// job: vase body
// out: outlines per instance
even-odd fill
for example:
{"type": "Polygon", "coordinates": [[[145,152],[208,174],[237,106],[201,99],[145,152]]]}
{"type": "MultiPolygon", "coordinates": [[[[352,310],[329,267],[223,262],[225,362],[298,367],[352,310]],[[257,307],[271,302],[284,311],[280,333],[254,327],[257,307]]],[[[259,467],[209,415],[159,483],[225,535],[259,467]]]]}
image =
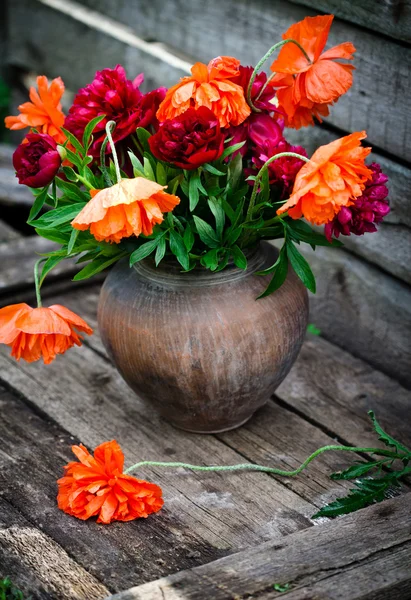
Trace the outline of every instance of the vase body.
{"type": "Polygon", "coordinates": [[[232,429],[246,422],[258,408],[265,404],[289,371],[297,356],[304,338],[308,319],[308,298],[305,288],[290,268],[284,285],[272,295],[256,300],[268,284],[270,278],[256,275],[257,271],[266,268],[274,263],[279,251],[264,241],[249,257],[247,272],[232,266],[216,274],[201,269],[182,274],[178,265],[161,263],[157,269],[149,258],[130,268],[126,260],[120,262],[109,272],[101,291],[98,316],[103,343],[123,378],[141,398],[155,407],[161,415],[175,426],[192,432],[211,433],[232,429]]]}

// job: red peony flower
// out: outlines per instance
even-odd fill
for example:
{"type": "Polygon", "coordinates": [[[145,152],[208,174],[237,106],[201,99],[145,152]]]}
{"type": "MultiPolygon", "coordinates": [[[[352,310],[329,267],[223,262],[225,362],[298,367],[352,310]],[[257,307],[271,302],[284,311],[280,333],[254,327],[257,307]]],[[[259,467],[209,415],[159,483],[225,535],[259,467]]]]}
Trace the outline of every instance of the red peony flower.
{"type": "MultiPolygon", "coordinates": [[[[279,192],[279,198],[283,200],[289,197],[293,188],[295,179],[297,174],[304,164],[304,161],[295,157],[282,157],[273,161],[268,168],[269,179],[270,185],[274,186],[279,192]]],[[[286,141],[283,137],[274,145],[269,138],[265,141],[261,137],[259,145],[255,148],[254,155],[252,160],[254,167],[249,173],[254,175],[264,164],[270,157],[283,152],[292,152],[307,156],[306,150],[300,146],[293,146],[286,141]]]]}
{"type": "Polygon", "coordinates": [[[20,184],[23,184],[33,188],[40,188],[45,186],[53,180],[61,165],[61,158],[57,148],[57,144],[53,138],[48,134],[30,133],[26,135],[26,140],[18,146],[13,155],[13,164],[20,184]]]}
{"type": "Polygon", "coordinates": [[[149,138],[150,149],[155,157],[163,161],[184,169],[190,170],[195,169],[205,163],[215,160],[221,156],[224,148],[224,137],[220,129],[218,118],[207,107],[201,107],[196,110],[191,108],[175,118],[164,122],[157,133],[149,138]]]}
{"type": "Polygon", "coordinates": [[[333,220],[325,225],[324,232],[330,243],[333,235],[337,238],[341,235],[349,236],[351,233],[355,235],[362,235],[367,232],[373,232],[377,231],[376,225],[382,222],[384,218],[390,211],[389,203],[387,198],[388,194],[388,189],[385,185],[389,178],[381,171],[381,166],[377,163],[373,163],[369,166],[372,173],[371,178],[365,183],[365,187],[361,196],[357,197],[352,205],[342,207],[333,220]]]}
{"type": "MultiPolygon", "coordinates": [[[[273,102],[276,93],[272,86],[268,85],[262,93],[260,93],[267,81],[267,76],[265,72],[261,72],[256,75],[251,91],[251,99],[254,105],[258,109],[271,112],[277,108],[273,102]],[[260,94],[262,95],[258,98],[260,94]]],[[[243,88],[245,99],[247,96],[248,87],[254,68],[250,66],[245,67],[241,65],[239,67],[239,72],[237,76],[231,78],[232,81],[243,88]]]]}
{"type": "MultiPolygon", "coordinates": [[[[141,75],[133,81],[127,79],[123,66],[118,65],[113,69],[105,69],[97,73],[93,82],[80,90],[76,96],[63,125],[80,140],[89,121],[100,115],[106,115],[105,119],[98,124],[93,133],[94,140],[89,152],[95,157],[99,156],[101,145],[105,137],[105,126],[108,121],[113,120],[116,124],[113,134],[114,143],[123,140],[133,133],[140,126],[146,127],[157,123],[156,114],[159,105],[167,92],[164,87],[144,95],[138,88],[143,79],[141,75]]],[[[106,153],[110,153],[109,146],[106,153]]]]}

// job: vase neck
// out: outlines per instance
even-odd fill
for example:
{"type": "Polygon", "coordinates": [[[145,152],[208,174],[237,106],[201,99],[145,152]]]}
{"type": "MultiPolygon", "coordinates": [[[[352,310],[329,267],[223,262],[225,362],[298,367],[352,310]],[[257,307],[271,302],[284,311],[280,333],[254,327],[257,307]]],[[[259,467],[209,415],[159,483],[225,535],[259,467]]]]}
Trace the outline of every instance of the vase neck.
{"type": "Polygon", "coordinates": [[[145,259],[133,265],[133,267],[137,272],[155,282],[164,283],[168,282],[174,285],[184,286],[195,285],[209,286],[239,280],[248,277],[263,267],[265,262],[266,257],[265,243],[246,250],[244,252],[247,259],[247,270],[237,268],[233,262],[229,262],[226,268],[218,272],[213,272],[202,267],[196,268],[188,272],[182,272],[182,268],[176,260],[164,260],[156,267],[153,258],[145,259]]]}

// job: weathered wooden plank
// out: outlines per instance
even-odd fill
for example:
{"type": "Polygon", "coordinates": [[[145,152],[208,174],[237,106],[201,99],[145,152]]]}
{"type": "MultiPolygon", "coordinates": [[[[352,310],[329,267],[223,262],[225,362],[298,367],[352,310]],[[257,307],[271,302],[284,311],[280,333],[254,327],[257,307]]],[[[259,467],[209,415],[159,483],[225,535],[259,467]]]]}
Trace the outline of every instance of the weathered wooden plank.
{"type": "Polygon", "coordinates": [[[136,41],[135,32],[121,24],[117,26],[104,19],[104,15],[86,12],[86,19],[82,19],[84,12],[80,3],[60,0],[18,0],[10,3],[8,16],[9,48],[9,63],[37,73],[44,73],[54,77],[60,75],[68,88],[74,91],[90,82],[94,78],[95,71],[121,63],[128,71],[130,78],[134,77],[144,69],[146,73],[145,89],[151,89],[160,85],[169,86],[184,74],[185,61],[159,44],[145,42],[146,35],[136,41]],[[70,60],[67,60],[67,47],[70,47],[70,60]]]}
{"type": "MultiPolygon", "coordinates": [[[[10,504],[2,498],[3,490],[0,497],[0,577],[8,575],[17,586],[25,593],[25,597],[29,595],[37,600],[100,600],[108,594],[109,590],[100,582],[79,565],[55,542],[27,520],[10,504]]],[[[2,472],[0,479],[4,478],[2,472]]]]}
{"type": "MultiPolygon", "coordinates": [[[[6,243],[0,245],[0,262],[3,266],[0,272],[0,294],[9,293],[14,290],[34,284],[33,270],[35,262],[39,259],[39,255],[57,248],[57,244],[36,236],[30,236],[28,237],[20,237],[10,242],[6,243]]],[[[74,259],[70,259],[60,262],[50,273],[46,281],[50,281],[63,277],[70,277],[76,273],[81,267],[76,265],[74,259]]]]}
{"type": "Polygon", "coordinates": [[[8,205],[15,206],[31,207],[33,203],[33,196],[28,187],[19,184],[16,178],[14,169],[10,166],[0,166],[0,204],[6,206],[6,211],[8,205]]]}
{"type": "Polygon", "coordinates": [[[296,363],[288,376],[276,391],[276,397],[333,435],[356,445],[375,444],[376,437],[367,414],[367,410],[374,410],[383,427],[411,447],[411,432],[409,424],[409,414],[411,403],[411,394],[394,380],[360,360],[345,352],[321,338],[311,336],[304,345],[296,363]]]}
{"type": "Polygon", "coordinates": [[[0,244],[6,243],[14,240],[19,238],[20,236],[19,232],[18,232],[3,221],[0,221],[0,244]]]}
{"type": "MultiPolygon", "coordinates": [[[[33,474],[36,487],[23,477],[15,477],[15,462],[9,468],[18,485],[27,486],[27,492],[12,495],[23,514],[30,514],[31,522],[44,524],[44,531],[59,543],[81,564],[86,565],[93,575],[110,582],[111,588],[120,589],[199,562],[205,562],[242,548],[310,526],[314,507],[271,477],[256,473],[244,473],[240,475],[207,475],[182,471],[166,471],[159,468],[143,469],[138,475],[161,484],[166,504],[161,513],[146,520],[104,528],[105,542],[102,541],[102,528],[91,521],[85,524],[74,520],[59,512],[55,505],[55,488],[53,482],[67,459],[69,442],[65,435],[61,446],[50,433],[50,425],[40,431],[32,419],[30,427],[20,425],[23,419],[20,408],[13,414],[8,408],[5,434],[0,439],[18,460],[24,455],[25,473],[33,474]],[[7,443],[8,435],[22,443],[7,443]],[[34,488],[37,494],[28,494],[34,488]]],[[[135,397],[111,365],[89,348],[85,346],[73,350],[47,367],[40,364],[18,364],[8,356],[8,348],[0,351],[0,378],[36,407],[92,448],[104,440],[115,438],[121,443],[129,464],[145,458],[168,460],[175,458],[201,464],[230,464],[244,462],[244,458],[213,437],[195,435],[177,431],[162,421],[135,397]]]]}
{"type": "Polygon", "coordinates": [[[311,8],[318,12],[331,13],[338,17],[384,34],[389,36],[397,40],[403,40],[407,42],[411,42],[411,4],[409,0],[362,0],[360,3],[355,0],[291,0],[292,2],[306,6],[311,8]]]}
{"type": "Polygon", "coordinates": [[[302,247],[303,253],[309,262],[317,279],[317,291],[315,295],[310,295],[310,318],[320,329],[326,338],[357,356],[365,360],[376,368],[395,378],[407,387],[411,387],[411,294],[409,286],[403,283],[353,255],[340,249],[324,248],[317,248],[315,252],[302,247]]]}
{"type": "MultiPolygon", "coordinates": [[[[388,186],[390,194],[389,195],[391,210],[385,221],[386,223],[401,224],[411,227],[411,213],[409,208],[411,199],[411,169],[403,166],[377,153],[372,152],[368,158],[368,161],[375,161],[381,164],[383,172],[387,174],[389,178],[388,186]]],[[[286,129],[285,134],[288,140],[294,144],[301,145],[306,148],[309,156],[321,145],[327,144],[341,136],[329,131],[323,127],[316,126],[298,130],[286,129]]],[[[364,244],[370,236],[364,236],[362,239],[364,244]]]]}
{"type": "Polygon", "coordinates": [[[193,569],[137,587],[111,597],[110,600],[179,600],[199,600],[205,598],[216,600],[231,600],[235,598],[275,598],[283,595],[274,590],[274,584],[289,584],[292,591],[283,596],[294,600],[321,598],[333,600],[379,600],[383,598],[404,599],[411,597],[411,572],[409,565],[411,546],[411,530],[403,523],[410,523],[411,495],[406,496],[367,508],[356,514],[300,532],[288,536],[280,542],[271,542],[193,569]]]}
{"type": "MultiPolygon", "coordinates": [[[[282,35],[293,22],[315,15],[318,11],[282,0],[278,0],[274,3],[270,0],[228,0],[223,3],[218,0],[210,0],[205,11],[202,0],[175,0],[165,3],[161,0],[154,0],[141,7],[141,3],[122,0],[114,4],[108,0],[87,0],[88,5],[133,28],[138,35],[163,41],[205,62],[218,55],[235,55],[245,64],[255,64],[271,45],[280,40],[282,35]]],[[[334,22],[329,39],[329,47],[351,40],[357,48],[355,63],[356,68],[353,87],[332,109],[328,121],[346,131],[367,129],[370,142],[406,160],[411,160],[411,140],[409,132],[411,118],[407,99],[410,94],[411,49],[338,19],[334,22]]]]}

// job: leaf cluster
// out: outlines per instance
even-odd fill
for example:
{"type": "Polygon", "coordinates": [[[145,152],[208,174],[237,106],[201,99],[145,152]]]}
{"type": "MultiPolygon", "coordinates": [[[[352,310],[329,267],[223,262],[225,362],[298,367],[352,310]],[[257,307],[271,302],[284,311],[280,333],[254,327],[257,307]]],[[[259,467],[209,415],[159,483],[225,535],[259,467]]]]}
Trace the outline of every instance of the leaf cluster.
{"type": "Polygon", "coordinates": [[[9,577],[4,577],[6,578],[0,579],[0,600],[31,600],[31,595],[30,597],[24,596],[23,592],[16,587],[12,582],[9,577]]]}
{"type": "Polygon", "coordinates": [[[340,472],[331,474],[331,479],[353,481],[355,485],[346,496],[339,498],[323,507],[312,517],[334,517],[350,513],[374,503],[384,500],[391,491],[401,486],[400,480],[407,475],[411,475],[411,466],[408,466],[411,460],[411,451],[384,431],[378,422],[373,412],[369,411],[370,416],[374,430],[380,441],[392,451],[390,456],[386,456],[381,452],[382,458],[377,458],[364,462],[357,463],[340,472]]]}

